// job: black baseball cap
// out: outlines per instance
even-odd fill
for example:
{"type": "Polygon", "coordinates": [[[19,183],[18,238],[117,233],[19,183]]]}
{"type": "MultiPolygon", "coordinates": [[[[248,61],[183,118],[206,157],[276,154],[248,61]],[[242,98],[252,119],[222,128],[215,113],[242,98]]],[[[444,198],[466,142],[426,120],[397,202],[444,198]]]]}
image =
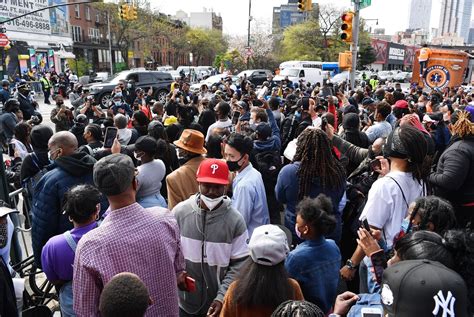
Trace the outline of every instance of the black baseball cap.
{"type": "Polygon", "coordinates": [[[146,135],[148,136],[141,136],[141,137],[137,139],[136,143],[127,147],[130,151],[140,151],[153,154],[156,153],[157,149],[157,142],[153,137],[146,135]]]}
{"type": "Polygon", "coordinates": [[[467,308],[468,304],[467,295],[467,288],[465,282],[459,274],[436,261],[422,260],[406,260],[395,264],[384,271],[383,278],[381,296],[381,300],[385,311],[389,317],[402,316],[446,316],[467,317],[468,313],[467,308]]]}
{"type": "Polygon", "coordinates": [[[258,124],[256,128],[256,131],[260,138],[262,139],[266,139],[271,136],[272,132],[272,128],[271,128],[270,124],[266,123],[267,122],[263,122],[259,124],[258,124]]]}

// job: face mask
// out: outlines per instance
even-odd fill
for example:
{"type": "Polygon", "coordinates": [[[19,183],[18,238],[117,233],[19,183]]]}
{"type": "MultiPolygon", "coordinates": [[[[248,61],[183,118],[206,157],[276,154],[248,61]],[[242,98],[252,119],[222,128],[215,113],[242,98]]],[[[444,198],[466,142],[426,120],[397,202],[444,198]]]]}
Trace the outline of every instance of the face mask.
{"type": "Polygon", "coordinates": [[[122,105],[121,104],[121,101],[114,101],[114,104],[118,106],[122,105]]]}
{"type": "Polygon", "coordinates": [[[127,86],[128,89],[131,89],[132,88],[132,84],[128,83],[127,86]]]}
{"type": "Polygon", "coordinates": [[[203,202],[209,209],[211,211],[213,210],[223,201],[224,197],[225,196],[221,196],[216,198],[210,198],[202,194],[201,193],[200,198],[203,202]]]}
{"type": "Polygon", "coordinates": [[[5,247],[7,245],[8,239],[8,222],[6,222],[1,224],[0,225],[0,249],[5,247]]]}
{"type": "Polygon", "coordinates": [[[144,155],[140,155],[135,152],[134,151],[134,156],[137,161],[140,162],[141,162],[141,157],[144,155]]]}
{"type": "Polygon", "coordinates": [[[48,151],[48,158],[50,162],[51,160],[51,162],[55,160],[55,159],[52,158],[53,154],[57,152],[59,149],[56,150],[52,152],[50,151],[48,151]]]}
{"type": "Polygon", "coordinates": [[[227,160],[226,163],[230,171],[235,172],[239,170],[241,166],[237,163],[242,159],[243,156],[241,156],[241,158],[239,160],[235,161],[231,161],[227,160]]]}
{"type": "Polygon", "coordinates": [[[298,226],[296,222],[295,227],[295,232],[297,236],[297,237],[301,239],[302,238],[302,234],[301,233],[298,229],[298,226]]]}

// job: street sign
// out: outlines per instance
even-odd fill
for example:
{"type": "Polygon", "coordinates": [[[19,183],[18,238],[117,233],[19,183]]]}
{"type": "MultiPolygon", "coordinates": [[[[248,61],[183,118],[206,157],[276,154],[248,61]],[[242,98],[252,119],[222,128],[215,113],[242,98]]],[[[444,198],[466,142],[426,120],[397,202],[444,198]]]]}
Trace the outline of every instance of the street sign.
{"type": "Polygon", "coordinates": [[[6,34],[2,33],[0,33],[0,47],[4,47],[8,45],[9,44],[9,40],[6,34]]]}
{"type": "Polygon", "coordinates": [[[369,7],[371,5],[371,1],[373,0],[361,0],[360,3],[360,9],[363,9],[369,7]]]}

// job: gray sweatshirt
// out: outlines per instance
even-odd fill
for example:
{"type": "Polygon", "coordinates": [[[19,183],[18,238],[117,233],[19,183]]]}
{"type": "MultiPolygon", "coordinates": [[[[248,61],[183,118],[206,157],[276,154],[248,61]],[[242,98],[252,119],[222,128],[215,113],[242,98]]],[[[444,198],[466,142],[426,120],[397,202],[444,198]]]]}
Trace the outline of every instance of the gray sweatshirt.
{"type": "Polygon", "coordinates": [[[212,211],[205,211],[198,207],[199,193],[176,205],[173,210],[180,229],[182,250],[186,261],[186,270],[189,276],[195,279],[196,285],[196,292],[179,292],[179,306],[189,314],[206,314],[209,307],[214,300],[222,301],[229,286],[235,279],[239,270],[248,256],[248,248],[247,244],[248,236],[245,222],[240,213],[231,206],[231,200],[226,197],[220,207],[212,211]]]}

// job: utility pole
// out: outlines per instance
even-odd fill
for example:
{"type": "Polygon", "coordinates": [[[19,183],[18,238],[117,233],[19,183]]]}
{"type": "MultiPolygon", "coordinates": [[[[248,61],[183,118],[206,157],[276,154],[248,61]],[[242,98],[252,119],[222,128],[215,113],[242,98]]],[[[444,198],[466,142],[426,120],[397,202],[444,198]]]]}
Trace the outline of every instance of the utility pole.
{"type": "Polygon", "coordinates": [[[110,70],[111,78],[113,75],[113,68],[112,55],[113,57],[112,50],[112,43],[110,25],[110,14],[108,10],[107,12],[107,19],[108,33],[109,47],[110,57],[109,55],[110,66],[110,70]]]}
{"type": "MultiPolygon", "coordinates": [[[[251,1],[253,0],[249,0],[249,6],[248,23],[248,30],[247,45],[247,49],[250,50],[250,46],[251,28],[250,30],[251,24],[251,19],[252,21],[251,12],[251,1]]],[[[249,65],[250,57],[251,56],[247,55],[247,61],[246,65],[247,69],[249,69],[249,65]]]]}
{"type": "Polygon", "coordinates": [[[351,90],[355,88],[355,79],[357,63],[358,45],[359,37],[360,15],[360,1],[362,0],[355,0],[354,3],[354,18],[352,39],[353,39],[351,46],[352,58],[352,65],[350,75],[351,90]]]}

